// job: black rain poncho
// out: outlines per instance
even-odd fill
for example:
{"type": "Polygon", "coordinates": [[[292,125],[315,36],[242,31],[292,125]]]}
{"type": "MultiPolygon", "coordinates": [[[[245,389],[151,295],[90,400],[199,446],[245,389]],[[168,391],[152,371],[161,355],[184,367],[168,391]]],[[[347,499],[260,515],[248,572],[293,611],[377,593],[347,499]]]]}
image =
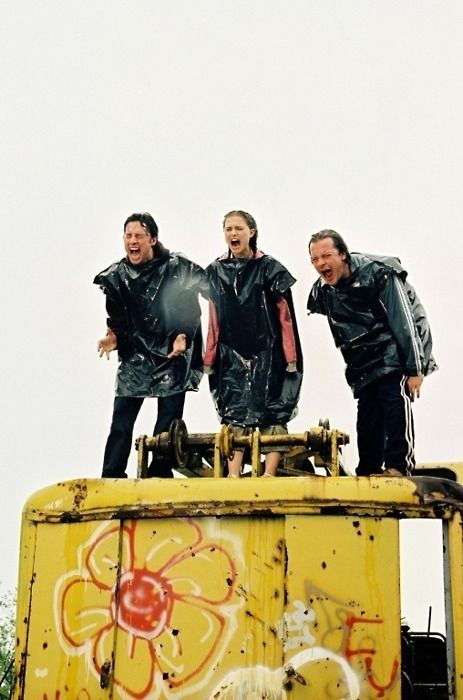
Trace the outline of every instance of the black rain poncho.
{"type": "Polygon", "coordinates": [[[119,362],[116,384],[116,396],[133,397],[164,397],[189,390],[197,391],[202,375],[202,355],[201,312],[198,300],[198,292],[208,298],[208,282],[203,269],[180,254],[170,253],[160,258],[155,258],[142,265],[134,266],[125,258],[113,264],[95,277],[94,283],[99,285],[107,297],[108,326],[117,335],[119,362]],[[179,332],[187,335],[187,349],[183,356],[167,359],[174,341],[179,332]]]}
{"type": "Polygon", "coordinates": [[[209,378],[211,390],[221,422],[247,426],[265,426],[285,423],[295,416],[302,378],[302,356],[290,288],[296,281],[284,266],[272,257],[259,252],[257,256],[244,260],[231,257],[218,259],[206,268],[211,285],[211,300],[217,309],[218,333],[217,351],[212,373],[209,378]],[[278,316],[277,303],[282,297],[286,300],[290,313],[297,353],[297,371],[290,373],[286,371],[287,362],[283,350],[281,325],[278,316]]]}
{"type": "Polygon", "coordinates": [[[319,313],[326,316],[336,345],[341,351],[346,363],[346,378],[355,396],[364,386],[381,377],[394,372],[400,372],[408,376],[427,375],[438,368],[432,354],[432,338],[425,311],[414,289],[407,280],[407,271],[402,267],[398,258],[352,253],[349,265],[351,275],[334,286],[327,285],[320,277],[312,287],[307,304],[308,313],[319,313]]]}

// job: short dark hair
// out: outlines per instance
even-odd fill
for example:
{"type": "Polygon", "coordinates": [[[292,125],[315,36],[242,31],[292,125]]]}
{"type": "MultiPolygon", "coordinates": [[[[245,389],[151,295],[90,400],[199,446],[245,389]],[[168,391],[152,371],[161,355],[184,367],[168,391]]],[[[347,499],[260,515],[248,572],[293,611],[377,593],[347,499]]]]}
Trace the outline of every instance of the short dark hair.
{"type": "Polygon", "coordinates": [[[152,246],[154,257],[164,259],[168,257],[170,253],[168,249],[164,247],[158,237],[158,227],[153,217],[147,212],[135,212],[128,217],[124,223],[124,232],[128,224],[132,222],[139,222],[143,228],[147,231],[151,238],[157,238],[156,243],[152,246]]]}
{"type": "Polygon", "coordinates": [[[343,238],[339,233],[334,230],[324,229],[312,235],[309,242],[309,252],[312,243],[329,238],[332,239],[334,247],[342,254],[345,254],[345,259],[348,264],[350,261],[350,254],[346,243],[343,238]]]}
{"type": "Polygon", "coordinates": [[[227,219],[232,216],[239,216],[244,219],[246,223],[249,228],[254,230],[255,232],[254,236],[250,239],[249,244],[250,248],[255,254],[257,250],[257,243],[258,231],[256,222],[253,216],[247,212],[240,210],[232,210],[225,215],[223,219],[223,228],[225,228],[225,223],[227,219]]]}
{"type": "Polygon", "coordinates": [[[149,233],[151,238],[158,238],[158,227],[153,217],[147,212],[135,212],[128,217],[124,223],[123,229],[125,230],[127,225],[132,222],[139,222],[144,229],[149,233]]]}

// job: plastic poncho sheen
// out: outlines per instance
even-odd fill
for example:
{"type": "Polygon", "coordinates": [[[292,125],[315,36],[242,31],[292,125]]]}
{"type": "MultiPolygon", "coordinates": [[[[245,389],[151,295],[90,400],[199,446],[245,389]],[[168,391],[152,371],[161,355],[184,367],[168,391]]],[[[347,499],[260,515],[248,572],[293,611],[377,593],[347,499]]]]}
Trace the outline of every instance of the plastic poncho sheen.
{"type": "Polygon", "coordinates": [[[108,326],[117,334],[119,361],[116,383],[116,395],[127,397],[164,397],[189,390],[197,390],[202,376],[202,339],[200,319],[201,315],[198,293],[208,298],[208,282],[203,269],[180,254],[170,253],[160,258],[155,258],[142,265],[134,266],[125,258],[113,264],[96,276],[93,282],[99,285],[107,297],[108,326]],[[183,356],[170,359],[166,357],[172,349],[173,341],[180,332],[187,335],[187,349],[183,356]]]}
{"type": "Polygon", "coordinates": [[[432,337],[425,311],[414,289],[407,280],[407,271],[402,267],[398,258],[352,253],[350,264],[351,275],[334,286],[324,283],[320,277],[312,287],[307,304],[308,313],[319,313],[327,316],[331,331],[336,345],[341,351],[346,363],[346,378],[355,395],[362,388],[373,381],[392,372],[400,372],[408,376],[427,375],[438,368],[432,355],[432,337]]]}
{"type": "Polygon", "coordinates": [[[263,255],[244,260],[231,257],[218,259],[205,268],[211,284],[211,300],[215,304],[218,316],[219,334],[215,363],[209,381],[218,414],[223,422],[246,426],[284,424],[295,416],[302,378],[302,356],[290,288],[296,281],[284,266],[269,255],[263,255]],[[283,350],[281,330],[276,303],[283,295],[290,310],[297,350],[297,371],[293,373],[286,372],[286,362],[283,350]]]}

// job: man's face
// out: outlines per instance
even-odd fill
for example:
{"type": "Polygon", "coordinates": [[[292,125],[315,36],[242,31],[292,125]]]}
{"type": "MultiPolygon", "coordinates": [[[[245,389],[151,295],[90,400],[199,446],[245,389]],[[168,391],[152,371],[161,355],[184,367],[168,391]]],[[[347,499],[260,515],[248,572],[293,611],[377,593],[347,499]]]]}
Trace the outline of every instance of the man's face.
{"type": "Polygon", "coordinates": [[[335,246],[332,238],[325,238],[311,243],[309,253],[310,251],[311,261],[318,273],[326,283],[332,286],[336,285],[341,279],[349,277],[350,273],[349,267],[346,261],[346,253],[340,253],[335,246]]]}
{"type": "Polygon", "coordinates": [[[152,246],[156,243],[157,238],[152,238],[147,230],[142,226],[140,222],[136,221],[127,223],[124,234],[124,244],[128,259],[133,265],[140,265],[152,259],[154,255],[152,246]]]}

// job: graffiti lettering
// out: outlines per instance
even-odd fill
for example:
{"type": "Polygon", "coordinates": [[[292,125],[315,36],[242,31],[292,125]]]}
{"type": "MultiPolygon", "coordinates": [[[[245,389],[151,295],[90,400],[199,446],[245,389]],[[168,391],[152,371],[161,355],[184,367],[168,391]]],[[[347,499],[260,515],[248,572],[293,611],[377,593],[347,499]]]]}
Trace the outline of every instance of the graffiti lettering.
{"type": "Polygon", "coordinates": [[[385,685],[380,685],[375,678],[372,668],[373,666],[373,657],[376,653],[375,649],[370,647],[351,649],[351,638],[355,625],[360,624],[383,624],[383,619],[375,619],[361,618],[350,615],[346,621],[346,625],[349,631],[347,636],[345,654],[348,659],[354,656],[359,656],[364,657],[364,661],[367,672],[367,678],[368,682],[377,693],[377,697],[381,698],[385,696],[386,691],[390,689],[396,682],[400,665],[398,657],[394,658],[392,665],[389,682],[385,685]]]}
{"type": "Polygon", "coordinates": [[[298,648],[302,646],[312,646],[316,641],[314,636],[309,632],[309,623],[315,621],[315,614],[312,608],[308,608],[300,599],[293,602],[294,612],[287,612],[284,614],[286,633],[296,633],[290,637],[286,636],[284,642],[285,649],[291,649],[298,648]]]}

